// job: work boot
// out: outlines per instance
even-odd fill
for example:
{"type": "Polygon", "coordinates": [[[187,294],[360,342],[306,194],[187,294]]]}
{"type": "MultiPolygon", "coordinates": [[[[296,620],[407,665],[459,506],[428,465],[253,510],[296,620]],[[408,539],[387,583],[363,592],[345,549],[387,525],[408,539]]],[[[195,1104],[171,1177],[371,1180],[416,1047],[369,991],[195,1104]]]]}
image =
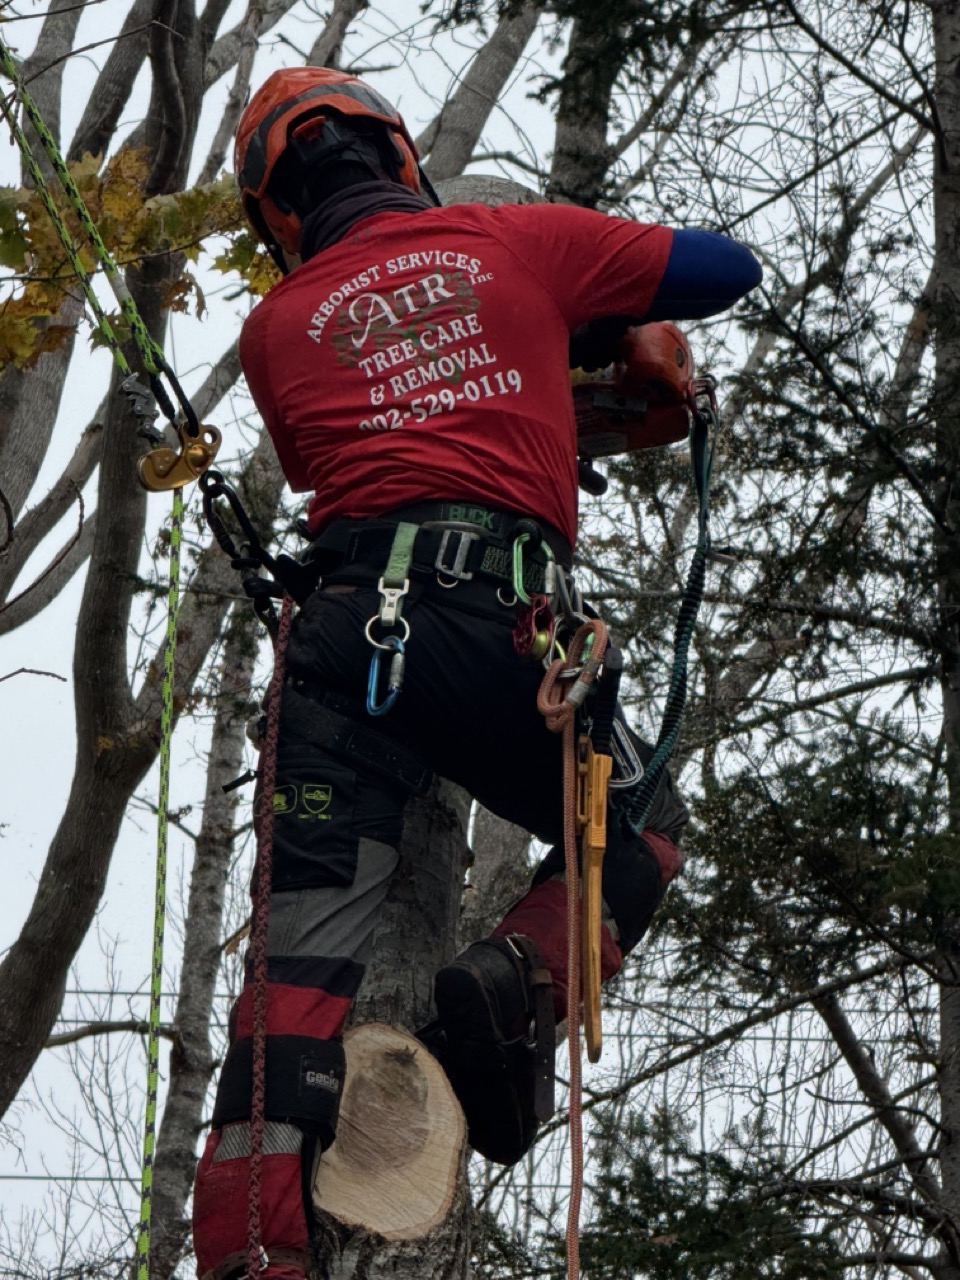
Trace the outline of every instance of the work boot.
{"type": "Polygon", "coordinates": [[[470,1145],[485,1157],[507,1166],[516,1163],[530,1148],[539,1125],[553,1114],[555,1027],[551,994],[551,977],[536,946],[525,936],[515,934],[474,943],[435,976],[435,996],[438,1018],[420,1036],[440,1060],[463,1109],[467,1122],[470,1145]]]}

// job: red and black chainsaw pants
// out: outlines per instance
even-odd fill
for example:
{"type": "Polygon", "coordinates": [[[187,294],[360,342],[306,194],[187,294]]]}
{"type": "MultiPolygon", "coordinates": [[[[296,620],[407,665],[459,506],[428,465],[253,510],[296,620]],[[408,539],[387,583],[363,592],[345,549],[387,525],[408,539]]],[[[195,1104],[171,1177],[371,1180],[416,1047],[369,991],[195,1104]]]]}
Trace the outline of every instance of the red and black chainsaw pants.
{"type": "MultiPolygon", "coordinates": [[[[313,1156],[332,1141],[343,1073],[341,1031],[371,952],[377,919],[397,862],[406,798],[418,786],[421,764],[461,785],[488,809],[558,847],[562,844],[561,739],[547,729],[535,703],[543,666],[513,650],[514,610],[501,604],[495,586],[446,589],[430,580],[413,584],[402,608],[410,629],[403,689],[390,713],[373,720],[362,711],[373,650],[364,637],[364,627],[382,602],[373,585],[327,585],[309,598],[294,623],[288,650],[277,769],[268,960],[267,1128],[261,1179],[263,1244],[273,1276],[294,1275],[307,1250],[309,1190],[313,1156]]],[[[200,1276],[225,1280],[232,1267],[242,1270],[246,1232],[251,1066],[251,989],[248,981],[232,1015],[230,1049],[222,1071],[210,1137],[198,1169],[193,1229],[200,1276]]],[[[688,816],[665,775],[643,837],[624,837],[616,820],[608,824],[610,840],[604,862],[603,891],[618,937],[604,931],[604,976],[609,977],[644,934],[666,886],[681,864],[676,842],[688,816]]],[[[556,848],[543,863],[528,894],[512,908],[500,930],[529,935],[551,967],[558,1015],[565,1016],[566,956],[562,849],[556,848]]]]}

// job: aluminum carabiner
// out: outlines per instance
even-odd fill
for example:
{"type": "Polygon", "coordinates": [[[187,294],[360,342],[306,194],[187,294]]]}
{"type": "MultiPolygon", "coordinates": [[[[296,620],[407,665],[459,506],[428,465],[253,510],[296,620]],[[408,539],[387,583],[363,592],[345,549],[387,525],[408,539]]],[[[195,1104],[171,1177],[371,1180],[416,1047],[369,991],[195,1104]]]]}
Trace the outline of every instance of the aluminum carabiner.
{"type": "Polygon", "coordinates": [[[376,643],[369,670],[366,709],[371,716],[380,716],[390,711],[400,693],[403,683],[405,664],[405,643],[399,636],[390,635],[381,643],[376,643]],[[393,651],[389,669],[387,694],[382,702],[377,702],[382,654],[388,649],[393,651]]]}

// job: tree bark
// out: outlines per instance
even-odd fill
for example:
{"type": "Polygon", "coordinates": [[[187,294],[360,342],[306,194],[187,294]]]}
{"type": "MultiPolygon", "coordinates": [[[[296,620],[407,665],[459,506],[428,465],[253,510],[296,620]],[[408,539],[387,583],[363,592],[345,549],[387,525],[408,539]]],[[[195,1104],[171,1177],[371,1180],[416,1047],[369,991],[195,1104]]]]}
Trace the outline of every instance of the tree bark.
{"type": "Polygon", "coordinates": [[[488,935],[503,917],[508,909],[529,887],[531,872],[526,859],[531,840],[529,833],[480,807],[474,818],[472,837],[472,861],[460,925],[460,941],[462,947],[488,935]]]}
{"type": "MultiPolygon", "coordinates": [[[[433,976],[456,952],[462,877],[468,858],[466,838],[469,799],[461,789],[439,780],[427,797],[408,802],[399,865],[389,890],[377,934],[376,948],[352,1014],[352,1026],[371,1022],[396,1024],[412,1030],[430,1019],[433,976]]],[[[324,1219],[323,1230],[316,1244],[318,1259],[333,1280],[467,1280],[470,1207],[462,1159],[444,1218],[423,1237],[413,1240],[388,1240],[363,1228],[324,1219]]],[[[419,1101],[409,1107],[414,1119],[421,1106],[419,1101]]]]}
{"type": "Polygon", "coordinates": [[[566,57],[563,66],[563,78],[558,105],[554,153],[547,193],[550,200],[593,207],[599,203],[615,152],[607,137],[612,93],[626,50],[621,44],[618,55],[606,11],[595,18],[579,17],[573,23],[566,57]]]}
{"type": "Polygon", "coordinates": [[[492,36],[474,58],[455,93],[448,99],[430,130],[431,145],[426,169],[433,183],[460,175],[470,161],[483,129],[496,106],[503,89],[516,67],[539,19],[539,7],[528,2],[518,11],[502,17],[492,36]]]}
{"type": "Polygon", "coordinates": [[[68,152],[68,160],[77,161],[87,154],[102,156],[113,138],[123,110],[132,91],[134,83],[146,57],[149,39],[146,27],[155,6],[155,0],[135,0],[124,21],[119,37],[113,46],[86,105],[68,152]]]}

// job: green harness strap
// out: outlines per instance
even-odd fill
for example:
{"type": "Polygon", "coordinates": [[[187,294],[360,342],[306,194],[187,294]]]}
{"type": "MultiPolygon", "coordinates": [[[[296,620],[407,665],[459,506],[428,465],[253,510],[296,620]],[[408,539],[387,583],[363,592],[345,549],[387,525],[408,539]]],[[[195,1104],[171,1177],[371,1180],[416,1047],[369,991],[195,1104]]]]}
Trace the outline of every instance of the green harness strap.
{"type": "MultiPolygon", "coordinates": [[[[174,487],[170,537],[170,571],[167,600],[168,607],[161,693],[161,729],[159,755],[158,829],[152,967],[151,973],[148,1042],[147,1089],[141,1182],[141,1205],[137,1244],[137,1280],[148,1280],[151,1218],[152,1180],[156,1130],[156,1110],[159,1074],[159,1037],[165,916],[170,766],[173,713],[174,664],[179,604],[183,505],[182,487],[174,487]]],[[[129,290],[101,237],[54,141],[33,101],[20,82],[14,60],[5,43],[0,38],[0,69],[15,84],[15,94],[34,128],[110,284],[147,371],[155,376],[161,370],[171,379],[183,406],[183,397],[162,352],[147,330],[129,290]]],[[[9,99],[0,95],[0,107],[95,318],[97,326],[121,373],[130,376],[131,372],[112,327],[97,298],[70,233],[52,197],[9,99]]],[[[173,416],[168,400],[164,411],[173,416]]],[[[154,394],[160,389],[154,381],[154,394]]]]}

